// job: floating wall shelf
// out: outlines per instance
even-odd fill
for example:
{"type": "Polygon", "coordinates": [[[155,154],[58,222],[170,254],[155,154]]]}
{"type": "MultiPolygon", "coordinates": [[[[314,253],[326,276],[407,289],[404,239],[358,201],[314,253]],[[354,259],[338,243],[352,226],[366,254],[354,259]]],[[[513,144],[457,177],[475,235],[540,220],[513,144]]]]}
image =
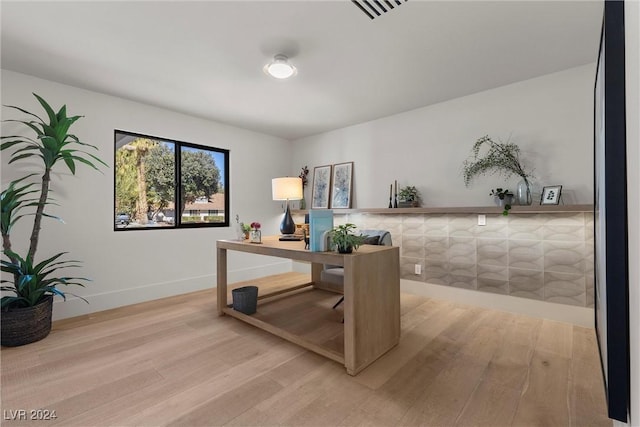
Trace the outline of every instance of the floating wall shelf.
{"type": "MultiPolygon", "coordinates": [[[[473,214],[489,214],[502,213],[503,208],[496,206],[482,206],[478,207],[431,207],[409,208],[368,208],[346,209],[333,209],[334,215],[359,213],[370,214],[473,214]]],[[[591,212],[593,212],[593,205],[587,204],[581,204],[577,205],[548,205],[512,206],[509,214],[526,214],[549,213],[591,212]]],[[[309,210],[293,210],[292,214],[306,214],[309,210]]]]}

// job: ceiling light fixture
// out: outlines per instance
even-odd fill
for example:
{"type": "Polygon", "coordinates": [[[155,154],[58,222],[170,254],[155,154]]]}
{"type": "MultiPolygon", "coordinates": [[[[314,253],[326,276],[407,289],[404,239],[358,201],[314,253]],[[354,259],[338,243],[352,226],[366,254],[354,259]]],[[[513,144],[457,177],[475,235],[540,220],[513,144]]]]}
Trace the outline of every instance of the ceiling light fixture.
{"type": "Polygon", "coordinates": [[[275,78],[280,79],[286,79],[293,76],[297,73],[297,69],[292,65],[288,61],[288,57],[282,54],[278,54],[274,57],[273,61],[265,65],[263,69],[265,73],[275,78]]]}

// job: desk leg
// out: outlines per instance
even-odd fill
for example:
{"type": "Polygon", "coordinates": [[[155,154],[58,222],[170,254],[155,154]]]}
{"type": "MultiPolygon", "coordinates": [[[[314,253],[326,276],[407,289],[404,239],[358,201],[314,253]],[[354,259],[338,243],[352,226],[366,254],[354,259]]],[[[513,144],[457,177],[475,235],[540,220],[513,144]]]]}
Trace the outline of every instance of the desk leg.
{"type": "Polygon", "coordinates": [[[400,331],[400,294],[399,249],[395,247],[390,251],[373,253],[362,256],[345,257],[344,298],[345,358],[345,367],[350,375],[356,374],[399,343],[400,331]]]}
{"type": "Polygon", "coordinates": [[[219,316],[224,316],[223,310],[227,304],[227,250],[225,249],[217,248],[217,307],[219,316]]]}
{"type": "Polygon", "coordinates": [[[311,265],[311,280],[314,284],[314,285],[321,282],[321,272],[323,268],[323,264],[313,263],[311,265]]]}

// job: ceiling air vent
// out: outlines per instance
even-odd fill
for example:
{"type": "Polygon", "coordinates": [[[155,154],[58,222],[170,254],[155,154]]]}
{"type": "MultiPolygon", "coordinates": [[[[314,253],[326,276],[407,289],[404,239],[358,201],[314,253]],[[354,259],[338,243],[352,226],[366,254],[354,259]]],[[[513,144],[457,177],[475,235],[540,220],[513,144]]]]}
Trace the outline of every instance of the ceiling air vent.
{"type": "Polygon", "coordinates": [[[363,13],[371,19],[374,19],[381,16],[386,13],[396,8],[409,0],[351,0],[353,4],[359,8],[363,13]]]}

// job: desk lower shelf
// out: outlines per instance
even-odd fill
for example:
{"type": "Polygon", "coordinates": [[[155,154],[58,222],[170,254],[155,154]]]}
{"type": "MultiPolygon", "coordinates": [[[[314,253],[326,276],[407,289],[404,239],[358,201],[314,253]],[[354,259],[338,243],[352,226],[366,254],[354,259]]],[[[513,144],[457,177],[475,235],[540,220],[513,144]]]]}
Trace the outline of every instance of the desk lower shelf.
{"type": "Polygon", "coordinates": [[[344,365],[345,361],[344,352],[344,335],[343,312],[340,307],[335,310],[331,308],[339,298],[339,294],[311,288],[311,283],[305,285],[301,285],[267,294],[260,295],[257,312],[251,316],[232,309],[230,304],[222,310],[225,314],[236,318],[339,363],[344,365]]]}
{"type": "MultiPolygon", "coordinates": [[[[304,249],[304,242],[281,242],[275,236],[263,238],[263,245],[227,240],[217,240],[217,300],[218,314],[232,316],[344,364],[348,374],[355,375],[399,343],[400,332],[400,275],[398,247],[364,245],[354,254],[340,254],[333,252],[312,252],[304,249]],[[337,350],[326,347],[326,343],[312,340],[304,330],[304,324],[311,319],[306,311],[309,304],[291,304],[291,298],[274,298],[287,302],[280,312],[294,311],[291,315],[279,315],[279,319],[284,319],[284,324],[279,324],[263,312],[248,317],[229,308],[227,295],[227,251],[236,251],[311,262],[311,281],[319,283],[323,263],[344,266],[344,302],[341,306],[344,313],[344,324],[334,323],[343,327],[342,348],[337,350]]],[[[341,339],[337,337],[324,337],[327,342],[341,339]]],[[[336,301],[329,299],[327,307],[332,306],[336,301]]],[[[325,307],[324,312],[333,315],[333,311],[325,307]]],[[[265,308],[268,304],[258,305],[265,308]]]]}

